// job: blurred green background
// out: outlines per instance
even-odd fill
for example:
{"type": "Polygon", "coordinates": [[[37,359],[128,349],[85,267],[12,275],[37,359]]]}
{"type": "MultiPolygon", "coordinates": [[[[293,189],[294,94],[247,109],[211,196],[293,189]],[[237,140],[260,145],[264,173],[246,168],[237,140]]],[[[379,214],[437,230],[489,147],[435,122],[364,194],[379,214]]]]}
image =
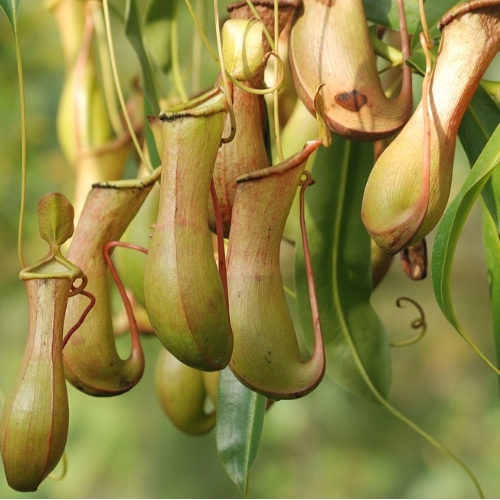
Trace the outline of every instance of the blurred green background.
{"type": "MultiPolygon", "coordinates": [[[[351,497],[466,498],[476,494],[469,478],[456,466],[379,406],[356,398],[326,379],[314,393],[300,400],[276,403],[266,417],[260,451],[252,471],[249,496],[257,498],[351,497]]],[[[0,496],[15,498],[155,498],[225,498],[241,496],[224,472],[216,454],[214,432],[198,439],[177,432],[163,414],[157,402],[152,381],[158,343],[151,337],[144,341],[148,361],[146,373],[138,387],[123,396],[107,399],[94,399],[69,387],[71,421],[67,450],[68,470],[63,481],[46,480],[35,494],[20,494],[10,489],[0,471],[0,496]]],[[[500,497],[500,412],[498,380],[445,322],[433,298],[430,279],[415,284],[405,277],[396,258],[387,277],[372,298],[391,338],[402,339],[412,335],[409,324],[418,314],[410,305],[399,310],[394,303],[399,296],[413,297],[425,309],[429,332],[417,345],[393,350],[393,385],[389,401],[458,455],[476,473],[488,497],[500,497]]],[[[47,191],[59,191],[72,196],[72,173],[58,147],[55,128],[56,110],[64,76],[58,36],[50,13],[37,0],[22,0],[19,18],[19,30],[24,60],[28,122],[28,199],[25,237],[26,261],[32,263],[47,251],[40,241],[34,213],[37,201],[47,191]]],[[[13,39],[5,17],[0,15],[0,176],[0,319],[0,391],[7,393],[23,353],[27,327],[27,312],[23,284],[17,278],[19,270],[16,245],[20,189],[20,126],[18,88],[13,39]]],[[[455,306],[464,325],[491,359],[495,359],[487,284],[480,230],[480,213],[476,207],[466,226],[457,251],[453,279],[455,306]]],[[[458,151],[454,190],[468,170],[462,151],[458,151]]],[[[125,353],[128,340],[118,339],[125,353]]],[[[432,234],[427,243],[432,247],[432,234]]]]}

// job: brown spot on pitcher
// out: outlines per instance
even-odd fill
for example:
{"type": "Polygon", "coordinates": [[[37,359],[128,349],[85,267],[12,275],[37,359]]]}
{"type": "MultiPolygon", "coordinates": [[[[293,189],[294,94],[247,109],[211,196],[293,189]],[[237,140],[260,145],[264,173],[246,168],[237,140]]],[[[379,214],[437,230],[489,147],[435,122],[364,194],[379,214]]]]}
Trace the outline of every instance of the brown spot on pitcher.
{"type": "Polygon", "coordinates": [[[354,112],[358,112],[366,103],[368,99],[365,95],[355,89],[349,92],[345,92],[335,95],[335,102],[339,105],[348,110],[354,112]]]}

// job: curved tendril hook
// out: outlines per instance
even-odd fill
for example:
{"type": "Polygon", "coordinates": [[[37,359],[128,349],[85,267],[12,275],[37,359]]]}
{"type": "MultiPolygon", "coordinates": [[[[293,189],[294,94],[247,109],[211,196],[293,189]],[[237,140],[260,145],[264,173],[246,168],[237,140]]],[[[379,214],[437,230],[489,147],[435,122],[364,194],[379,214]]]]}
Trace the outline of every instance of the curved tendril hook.
{"type": "MultiPolygon", "coordinates": [[[[226,303],[228,305],[228,296],[227,273],[223,231],[223,223],[216,190],[213,178],[212,176],[210,187],[210,193],[215,215],[217,245],[218,263],[218,268],[224,291],[226,303]]],[[[229,308],[228,313],[229,315],[229,308]]]]}
{"type": "Polygon", "coordinates": [[[230,142],[234,139],[236,132],[236,122],[235,118],[231,92],[226,70],[223,56],[220,23],[218,15],[218,0],[214,0],[214,9],[216,33],[217,47],[220,67],[222,78],[222,88],[226,98],[228,105],[231,124],[231,130],[229,136],[221,139],[222,144],[230,142]]]}
{"type": "Polygon", "coordinates": [[[130,249],[140,251],[146,254],[149,253],[147,249],[141,246],[130,243],[127,243],[119,241],[111,241],[104,246],[103,253],[106,263],[116,285],[123,302],[129,324],[132,343],[136,345],[139,341],[140,334],[135,317],[132,304],[127,294],[124,286],[119,276],[111,257],[111,251],[116,247],[121,247],[130,249]]]}
{"type": "Polygon", "coordinates": [[[62,343],[62,349],[64,349],[67,343],[71,337],[78,329],[82,324],[87,316],[94,306],[96,302],[96,299],[94,295],[84,289],[86,286],[88,281],[86,275],[82,275],[82,283],[78,287],[74,287],[74,284],[73,284],[69,294],[70,297],[80,294],[90,299],[88,306],[84,310],[78,321],[73,325],[64,337],[62,343]]]}
{"type": "Polygon", "coordinates": [[[415,306],[421,316],[411,322],[411,328],[416,330],[421,328],[421,331],[415,336],[407,340],[398,342],[394,341],[390,343],[391,347],[400,347],[412,345],[422,339],[425,334],[427,329],[427,325],[424,312],[422,307],[413,299],[408,297],[399,297],[396,302],[397,307],[403,308],[403,301],[408,302],[415,306]]]}
{"type": "Polygon", "coordinates": [[[314,330],[317,337],[322,339],[321,324],[317,298],[310,252],[307,236],[305,221],[305,191],[307,187],[315,183],[309,171],[304,171],[300,183],[300,223],[303,248],[305,260],[307,278],[311,310],[314,330]]]}
{"type": "Polygon", "coordinates": [[[253,87],[248,86],[241,82],[237,80],[228,73],[227,72],[227,76],[232,83],[238,88],[251,94],[258,95],[265,95],[273,93],[279,90],[282,86],[284,82],[285,78],[285,71],[286,73],[285,65],[279,54],[273,51],[269,51],[264,56],[263,65],[265,66],[270,56],[274,56],[276,59],[280,68],[279,78],[273,86],[262,89],[258,89],[253,87]]]}

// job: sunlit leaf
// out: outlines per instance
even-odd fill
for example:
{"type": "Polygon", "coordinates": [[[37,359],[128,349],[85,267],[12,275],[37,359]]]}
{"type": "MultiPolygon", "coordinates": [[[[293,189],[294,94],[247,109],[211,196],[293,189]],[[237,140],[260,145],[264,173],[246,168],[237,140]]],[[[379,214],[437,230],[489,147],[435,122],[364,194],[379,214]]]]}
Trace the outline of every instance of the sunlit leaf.
{"type": "Polygon", "coordinates": [[[246,495],[248,488],[249,471],[256,457],[261,436],[265,412],[266,398],[243,385],[235,378],[230,369],[227,368],[220,373],[219,391],[218,395],[217,410],[216,438],[219,457],[228,475],[236,484],[242,493],[246,495]]]}
{"type": "Polygon", "coordinates": [[[74,217],[74,210],[69,200],[63,194],[54,192],[45,194],[40,200],[37,207],[37,213],[39,221],[39,229],[41,237],[51,245],[61,245],[72,236],[74,229],[73,221],[74,217]]]}
{"type": "MultiPolygon", "coordinates": [[[[471,166],[474,164],[494,131],[500,122],[500,108],[481,85],[479,86],[472,99],[462,120],[459,130],[459,137],[467,156],[471,166]]],[[[499,219],[498,214],[499,208],[497,205],[497,199],[500,203],[500,197],[496,196],[493,191],[493,187],[491,181],[487,183],[482,192],[482,196],[498,227],[500,227],[498,223],[499,219]]],[[[497,177],[498,173],[492,176],[497,177]]]]}
{"type": "Polygon", "coordinates": [[[463,226],[472,207],[486,184],[491,177],[495,169],[500,163],[500,151],[498,147],[500,139],[500,125],[494,132],[471,170],[458,194],[446,210],[437,229],[432,256],[432,281],[437,301],[446,318],[457,331],[476,351],[490,367],[494,368],[475,347],[460,323],[455,311],[452,299],[450,282],[454,254],[463,226]]]}
{"type": "Polygon", "coordinates": [[[0,0],[0,9],[3,10],[8,20],[14,35],[17,37],[17,14],[20,0],[0,0]]]}
{"type": "Polygon", "coordinates": [[[473,165],[495,129],[500,122],[500,108],[488,94],[484,88],[480,85],[476,91],[465,113],[459,128],[459,137],[466,153],[470,164],[473,165]]]}
{"type": "MultiPolygon", "coordinates": [[[[391,376],[391,361],[389,344],[383,326],[370,304],[371,284],[370,239],[362,223],[360,215],[364,186],[373,162],[373,145],[369,143],[353,143],[334,136],[332,145],[329,149],[319,148],[312,170],[312,175],[316,182],[306,193],[306,223],[314,271],[327,359],[327,374],[341,386],[364,398],[374,399],[373,392],[366,383],[366,376],[384,396],[388,392],[391,376]]],[[[312,325],[303,250],[297,242],[295,267],[296,279],[297,305],[302,327],[307,338],[312,338],[312,325]]]]}

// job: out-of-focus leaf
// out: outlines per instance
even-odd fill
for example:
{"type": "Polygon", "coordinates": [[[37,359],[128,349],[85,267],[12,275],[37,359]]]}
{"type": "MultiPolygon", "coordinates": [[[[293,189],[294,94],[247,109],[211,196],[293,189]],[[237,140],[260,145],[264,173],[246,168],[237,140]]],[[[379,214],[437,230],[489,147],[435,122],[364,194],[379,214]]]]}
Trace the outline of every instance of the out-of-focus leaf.
{"type": "MultiPolygon", "coordinates": [[[[362,223],[360,215],[364,186],[373,163],[373,145],[368,143],[353,143],[335,136],[329,149],[322,148],[318,150],[311,174],[316,182],[306,193],[306,222],[326,351],[327,368],[326,373],[341,386],[364,398],[375,400],[372,389],[367,385],[366,376],[378,391],[385,396],[389,389],[391,377],[391,359],[388,339],[380,320],[370,304],[371,284],[370,239],[362,223]]],[[[312,324],[303,249],[297,242],[295,262],[297,305],[302,327],[307,338],[312,340],[312,324]]],[[[295,240],[300,243],[300,237],[295,240]]]]}
{"type": "MultiPolygon", "coordinates": [[[[368,20],[377,24],[399,31],[399,18],[397,4],[395,0],[363,0],[366,16],[368,20]]],[[[420,22],[419,10],[418,5],[418,0],[406,0],[404,3],[408,29],[409,33],[413,34],[420,22]]]]}
{"type": "MultiPolygon", "coordinates": [[[[427,22],[429,29],[431,38],[435,41],[435,47],[436,47],[441,36],[441,32],[438,28],[438,24],[442,17],[446,13],[456,5],[462,3],[462,0],[440,0],[439,2],[433,1],[424,2],[427,22]]],[[[421,51],[420,46],[421,46],[419,36],[422,29],[422,25],[420,22],[416,28],[411,41],[412,54],[416,51],[421,51]]]]}
{"type": "Polygon", "coordinates": [[[127,0],[125,14],[125,34],[136,52],[141,66],[141,70],[143,78],[144,90],[145,97],[149,108],[154,116],[159,115],[159,102],[157,96],[154,80],[149,61],[148,55],[144,46],[142,35],[141,25],[135,0],[127,0]]]}
{"type": "Polygon", "coordinates": [[[0,9],[3,10],[8,20],[12,30],[15,37],[17,37],[17,14],[20,0],[0,0],[0,9]]]}
{"type": "Polygon", "coordinates": [[[495,169],[500,163],[500,150],[498,146],[500,139],[500,125],[494,132],[471,170],[458,194],[446,210],[437,229],[432,256],[432,281],[437,302],[448,321],[482,358],[490,367],[497,371],[477,348],[464,330],[458,319],[454,308],[451,294],[450,281],[454,252],[464,224],[471,209],[486,184],[491,177],[495,169]]]}
{"type": "Polygon", "coordinates": [[[155,62],[163,71],[167,72],[171,63],[170,36],[171,24],[176,15],[178,0],[166,2],[163,0],[151,0],[148,5],[145,13],[144,24],[144,36],[148,43],[151,55],[155,62]]]}
{"type": "Polygon", "coordinates": [[[243,385],[235,378],[230,369],[228,368],[220,372],[219,390],[217,404],[216,442],[219,457],[228,475],[235,483],[243,494],[247,495],[249,471],[256,457],[260,441],[265,413],[266,398],[243,385]]]}

